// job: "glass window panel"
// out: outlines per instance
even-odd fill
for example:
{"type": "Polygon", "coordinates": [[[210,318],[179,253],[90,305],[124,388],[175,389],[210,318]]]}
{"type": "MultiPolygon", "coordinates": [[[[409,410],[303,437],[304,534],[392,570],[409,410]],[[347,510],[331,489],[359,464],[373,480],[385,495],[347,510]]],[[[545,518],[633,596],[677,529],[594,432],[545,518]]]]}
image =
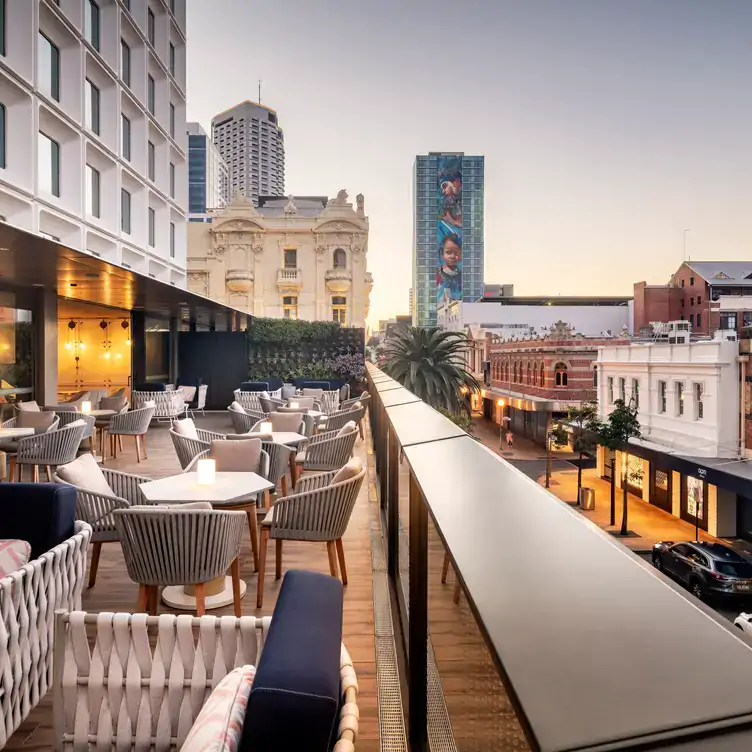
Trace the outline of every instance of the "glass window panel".
{"type": "MultiPolygon", "coordinates": [[[[6,168],[6,120],[7,112],[5,106],[0,102],[0,168],[6,168]]],[[[0,5],[2,4],[2,0],[0,0],[0,5]]]]}
{"type": "Polygon", "coordinates": [[[59,49],[43,34],[39,31],[38,58],[38,87],[45,94],[60,102],[60,56],[59,49]]]}
{"type": "Polygon", "coordinates": [[[100,10],[98,4],[92,0],[86,0],[84,16],[84,29],[85,37],[94,48],[98,51],[100,50],[100,10]]]}
{"type": "Polygon", "coordinates": [[[85,118],[86,126],[94,133],[99,135],[100,131],[100,90],[88,79],[85,80],[85,118]]]}
{"type": "Polygon", "coordinates": [[[122,154],[125,159],[130,161],[131,157],[131,121],[124,115],[121,116],[122,128],[122,154]]]}
{"type": "Polygon", "coordinates": [[[121,189],[121,230],[129,235],[131,231],[131,195],[126,189],[121,189]]]}
{"type": "Polygon", "coordinates": [[[155,17],[153,11],[149,8],[147,12],[147,29],[149,42],[153,45],[155,44],[155,17]]]}
{"type": "Polygon", "coordinates": [[[47,136],[43,133],[39,131],[38,138],[38,179],[40,192],[46,192],[58,197],[60,196],[60,145],[55,141],[47,136]]]}
{"type": "Polygon", "coordinates": [[[175,259],[175,224],[170,221],[170,257],[175,259]]]}
{"type": "Polygon", "coordinates": [[[155,210],[149,206],[148,213],[148,242],[150,247],[155,247],[155,219],[156,221],[155,210]]]}
{"type": "Polygon", "coordinates": [[[150,113],[154,115],[155,109],[155,81],[151,75],[148,75],[147,82],[147,105],[150,113]]]}
{"type": "Polygon", "coordinates": [[[131,84],[131,53],[130,48],[126,42],[121,39],[121,74],[123,82],[129,87],[131,84]]]}
{"type": "Polygon", "coordinates": [[[94,168],[87,164],[86,167],[86,192],[87,208],[90,214],[95,217],[100,217],[100,173],[94,168]]]}
{"type": "Polygon", "coordinates": [[[150,140],[148,143],[148,176],[150,180],[155,181],[155,146],[150,140]]]}

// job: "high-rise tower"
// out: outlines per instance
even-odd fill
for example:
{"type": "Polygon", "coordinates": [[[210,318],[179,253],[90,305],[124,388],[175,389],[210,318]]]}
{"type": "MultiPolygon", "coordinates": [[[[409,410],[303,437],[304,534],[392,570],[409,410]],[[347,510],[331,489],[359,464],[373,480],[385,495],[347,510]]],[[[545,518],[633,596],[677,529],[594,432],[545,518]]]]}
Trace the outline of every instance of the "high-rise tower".
{"type": "Polygon", "coordinates": [[[413,314],[413,323],[417,326],[435,326],[437,302],[444,298],[473,301],[481,297],[483,292],[484,257],[484,156],[467,156],[460,152],[431,152],[416,157],[414,172],[413,314]]]}
{"type": "Polygon", "coordinates": [[[245,101],[216,115],[212,121],[212,140],[218,148],[228,167],[230,194],[241,191],[257,205],[259,195],[283,196],[285,192],[285,170],[284,133],[278,122],[277,113],[268,107],[249,101],[245,101]]]}

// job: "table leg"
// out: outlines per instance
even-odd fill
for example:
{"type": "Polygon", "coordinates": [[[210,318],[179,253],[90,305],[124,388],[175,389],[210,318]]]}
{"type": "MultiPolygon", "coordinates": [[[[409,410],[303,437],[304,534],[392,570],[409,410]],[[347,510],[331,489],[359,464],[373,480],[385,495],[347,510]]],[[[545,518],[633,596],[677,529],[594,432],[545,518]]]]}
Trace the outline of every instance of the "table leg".
{"type": "Polygon", "coordinates": [[[256,506],[255,505],[245,510],[248,517],[254,565],[254,571],[258,571],[259,563],[258,538],[258,523],[256,510],[256,506]]]}
{"type": "Polygon", "coordinates": [[[231,564],[231,572],[232,582],[233,598],[235,617],[241,617],[242,613],[240,599],[241,599],[240,590],[240,570],[239,557],[236,557],[231,564]]]}
{"type": "Polygon", "coordinates": [[[292,452],[290,455],[290,468],[291,482],[293,489],[293,494],[297,479],[296,474],[297,469],[296,462],[296,452],[292,452]]]}

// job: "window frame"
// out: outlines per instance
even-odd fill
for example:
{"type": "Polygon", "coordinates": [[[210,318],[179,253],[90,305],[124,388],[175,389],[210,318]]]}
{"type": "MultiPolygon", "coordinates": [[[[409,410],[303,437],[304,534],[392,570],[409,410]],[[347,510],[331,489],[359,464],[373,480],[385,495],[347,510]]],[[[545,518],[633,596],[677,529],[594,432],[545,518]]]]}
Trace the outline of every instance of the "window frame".
{"type": "Polygon", "coordinates": [[[347,296],[332,296],[331,300],[332,314],[332,321],[340,324],[340,326],[347,326],[347,296]]]}
{"type": "Polygon", "coordinates": [[[171,221],[170,223],[170,235],[169,239],[170,247],[169,245],[170,258],[175,258],[176,256],[175,248],[176,234],[176,227],[175,223],[171,221]]]}
{"type": "Polygon", "coordinates": [[[175,78],[176,62],[176,49],[175,45],[171,42],[169,42],[168,67],[170,74],[175,78]]]}
{"type": "Polygon", "coordinates": [[[152,248],[156,248],[156,212],[154,208],[148,206],[148,240],[147,238],[148,247],[152,248]]]}
{"type": "Polygon", "coordinates": [[[568,388],[568,365],[561,360],[554,365],[554,388],[568,388]]]}
{"type": "Polygon", "coordinates": [[[704,385],[700,382],[694,382],[692,387],[694,402],[694,420],[704,420],[704,385]]]}
{"type": "Polygon", "coordinates": [[[7,52],[6,27],[6,0],[0,0],[0,55],[6,56],[7,52]]]}
{"type": "Polygon", "coordinates": [[[147,176],[150,181],[155,182],[156,170],[156,147],[154,143],[149,140],[147,142],[147,176]]]}
{"type": "Polygon", "coordinates": [[[667,382],[664,380],[658,380],[658,413],[662,414],[666,414],[667,404],[667,382]]]}
{"type": "Polygon", "coordinates": [[[639,409],[639,379],[633,377],[631,388],[631,398],[635,407],[635,408],[639,409]]]}
{"type": "Polygon", "coordinates": [[[147,74],[147,111],[153,116],[155,116],[156,104],[156,83],[154,78],[149,74],[147,74]]]}
{"type": "Polygon", "coordinates": [[[682,417],[684,414],[684,397],[685,393],[683,381],[675,381],[675,388],[676,412],[677,417],[682,417]]]}
{"type": "Polygon", "coordinates": [[[131,121],[129,117],[123,113],[121,113],[121,146],[122,156],[126,161],[130,162],[132,157],[131,138],[132,134],[131,121]],[[126,130],[127,132],[127,140],[126,137],[126,130]]]}
{"type": "Polygon", "coordinates": [[[59,47],[45,34],[40,29],[37,34],[50,46],[50,64],[51,68],[49,72],[50,78],[50,91],[42,93],[47,93],[49,97],[60,103],[61,91],[61,59],[59,47]]]}
{"type": "Polygon", "coordinates": [[[85,97],[87,94],[88,104],[88,109],[85,101],[85,114],[90,115],[87,119],[86,128],[99,137],[101,130],[101,94],[100,90],[88,76],[85,80],[85,97]]]}
{"type": "Polygon", "coordinates": [[[121,205],[120,209],[121,217],[121,231],[126,234],[130,235],[132,231],[131,212],[132,214],[132,194],[125,188],[121,188],[121,205]],[[127,205],[127,213],[125,210],[127,205]]]}
{"type": "Polygon", "coordinates": [[[175,137],[176,113],[176,109],[174,103],[170,101],[169,106],[169,133],[170,137],[174,139],[175,137]]]}
{"type": "Polygon", "coordinates": [[[283,251],[283,268],[286,270],[297,269],[297,248],[284,248],[283,251]],[[288,254],[291,256],[288,259],[288,254]]]}
{"type": "Polygon", "coordinates": [[[101,173],[94,167],[87,163],[85,166],[85,172],[87,176],[87,189],[90,199],[87,203],[87,208],[91,216],[97,218],[101,218],[101,173]]]}
{"type": "MultiPolygon", "coordinates": [[[[50,194],[60,199],[61,192],[60,185],[61,153],[59,141],[58,142],[39,129],[38,134],[38,143],[37,148],[39,151],[39,135],[46,139],[51,150],[50,157],[50,165],[51,173],[49,177],[50,194]]],[[[36,155],[39,159],[39,154],[36,155]]]]}
{"type": "Polygon", "coordinates": [[[100,52],[101,32],[101,10],[98,4],[95,0],[86,0],[84,11],[84,37],[98,53],[100,52]],[[89,27],[87,34],[87,26],[89,27]]]}
{"type": "Polygon", "coordinates": [[[152,7],[147,7],[147,38],[149,42],[152,46],[155,46],[156,34],[156,18],[154,13],[151,8],[152,7]]]}
{"type": "Polygon", "coordinates": [[[176,172],[174,163],[170,162],[169,165],[169,194],[171,198],[175,198],[176,172]]]}
{"type": "Polygon", "coordinates": [[[125,85],[129,88],[131,87],[131,72],[132,74],[131,65],[131,49],[127,42],[121,37],[121,48],[120,69],[121,79],[125,85]]]}
{"type": "Polygon", "coordinates": [[[619,399],[626,404],[626,377],[619,377],[619,399]]]}
{"type": "Polygon", "coordinates": [[[282,300],[283,318],[293,320],[297,320],[298,316],[298,296],[283,296],[282,300]],[[287,303],[288,300],[293,302],[287,303]]]}

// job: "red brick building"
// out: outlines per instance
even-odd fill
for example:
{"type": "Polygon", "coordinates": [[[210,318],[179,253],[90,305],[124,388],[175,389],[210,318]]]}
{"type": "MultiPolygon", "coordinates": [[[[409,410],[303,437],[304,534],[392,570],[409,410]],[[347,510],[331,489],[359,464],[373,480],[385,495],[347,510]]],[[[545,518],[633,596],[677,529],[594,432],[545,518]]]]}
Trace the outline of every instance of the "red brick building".
{"type": "Polygon", "coordinates": [[[486,336],[486,358],[489,362],[487,388],[483,392],[485,414],[500,424],[504,420],[514,433],[544,444],[548,425],[552,417],[563,417],[570,405],[596,399],[596,376],[594,368],[599,346],[629,343],[628,339],[586,337],[582,335],[574,335],[567,325],[559,320],[544,337],[501,341],[489,332],[486,336]]]}

